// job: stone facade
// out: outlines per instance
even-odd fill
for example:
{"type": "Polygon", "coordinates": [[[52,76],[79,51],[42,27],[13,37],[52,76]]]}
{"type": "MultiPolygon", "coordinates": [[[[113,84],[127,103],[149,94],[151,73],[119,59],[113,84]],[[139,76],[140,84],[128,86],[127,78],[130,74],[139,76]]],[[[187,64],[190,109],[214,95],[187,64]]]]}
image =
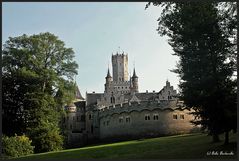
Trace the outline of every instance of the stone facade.
{"type": "MultiPolygon", "coordinates": [[[[138,78],[134,69],[132,78],[128,76],[128,55],[116,53],[118,54],[112,56],[112,68],[113,77],[111,76],[109,68],[105,78],[104,93],[86,93],[86,101],[82,97],[67,107],[68,112],[66,124],[65,126],[68,132],[68,143],[71,144],[73,142],[79,145],[84,145],[86,140],[89,141],[95,140],[127,138],[137,138],[187,133],[191,132],[196,128],[189,122],[194,119],[193,114],[189,114],[193,111],[184,106],[183,102],[178,99],[178,95],[169,81],[166,81],[166,85],[158,92],[150,92],[140,93],[138,89],[138,78]]],[[[78,89],[78,97],[81,95],[78,89]]]]}
{"type": "Polygon", "coordinates": [[[128,80],[128,55],[126,55],[123,53],[124,54],[120,54],[112,55],[112,59],[113,75],[113,81],[116,82],[124,82],[128,80]]]}
{"type": "Polygon", "coordinates": [[[151,136],[172,135],[172,134],[189,133],[193,129],[193,125],[189,121],[193,119],[193,116],[189,114],[191,111],[179,105],[177,100],[172,101],[165,101],[161,102],[157,101],[141,101],[139,104],[138,102],[126,103],[122,105],[111,106],[107,108],[100,111],[99,117],[100,131],[100,135],[99,133],[100,138],[126,137],[134,138],[151,136]]]}

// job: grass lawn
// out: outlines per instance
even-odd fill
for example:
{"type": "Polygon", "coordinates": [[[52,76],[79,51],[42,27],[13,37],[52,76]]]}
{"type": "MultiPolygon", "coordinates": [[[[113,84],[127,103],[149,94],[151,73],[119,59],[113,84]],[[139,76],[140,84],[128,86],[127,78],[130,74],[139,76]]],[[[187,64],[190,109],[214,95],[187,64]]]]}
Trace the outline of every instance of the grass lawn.
{"type": "MultiPolygon", "coordinates": [[[[16,158],[17,160],[22,159],[26,160],[43,159],[93,159],[113,159],[111,158],[119,159],[123,158],[124,159],[180,159],[194,158],[192,159],[215,158],[237,158],[236,152],[237,144],[236,139],[236,134],[230,134],[230,144],[226,146],[223,146],[223,141],[216,143],[211,143],[211,137],[204,134],[188,134],[186,135],[180,135],[163,137],[155,138],[140,140],[127,141],[116,143],[100,145],[84,147],[85,148],[80,148],[64,150],[57,152],[52,152],[36,154],[18,158],[16,158]],[[220,151],[227,152],[232,152],[235,154],[233,156],[229,155],[220,155],[220,151]],[[207,152],[211,152],[214,151],[214,154],[218,153],[218,155],[207,155],[207,152]]],[[[220,136],[221,140],[224,140],[223,136],[220,136]]]]}

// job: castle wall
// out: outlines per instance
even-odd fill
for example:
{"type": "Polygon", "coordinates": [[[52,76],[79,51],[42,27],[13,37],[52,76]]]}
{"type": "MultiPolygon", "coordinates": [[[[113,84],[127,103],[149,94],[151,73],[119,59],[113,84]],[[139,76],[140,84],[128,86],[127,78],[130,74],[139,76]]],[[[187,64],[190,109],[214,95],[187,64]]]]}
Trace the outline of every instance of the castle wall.
{"type": "Polygon", "coordinates": [[[134,138],[150,136],[156,136],[176,134],[184,133],[188,133],[194,129],[194,125],[189,122],[195,118],[189,114],[190,110],[186,109],[175,108],[174,110],[169,108],[165,108],[163,109],[156,105],[156,104],[147,109],[142,107],[145,105],[136,104],[131,106],[132,110],[129,110],[130,106],[128,107],[120,107],[123,108],[128,108],[128,110],[123,110],[120,112],[114,112],[106,114],[101,115],[100,120],[100,138],[102,139],[107,138],[111,138],[130,137],[134,138]],[[137,106],[141,106],[140,109],[137,110],[137,106]],[[180,118],[180,115],[183,115],[184,118],[180,118]],[[147,115],[151,120],[146,119],[147,115]],[[176,114],[177,115],[177,119],[174,118],[176,114]]]}

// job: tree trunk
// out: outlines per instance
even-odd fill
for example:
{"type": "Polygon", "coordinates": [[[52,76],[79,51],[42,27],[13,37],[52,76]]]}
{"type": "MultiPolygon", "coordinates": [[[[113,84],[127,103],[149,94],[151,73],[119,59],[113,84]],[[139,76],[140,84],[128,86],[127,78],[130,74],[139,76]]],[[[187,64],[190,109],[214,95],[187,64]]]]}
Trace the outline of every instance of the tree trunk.
{"type": "Polygon", "coordinates": [[[224,143],[225,145],[229,143],[229,131],[226,131],[225,134],[225,138],[224,143]]]}
{"type": "Polygon", "coordinates": [[[216,143],[214,142],[219,142],[220,141],[219,136],[218,134],[213,134],[213,142],[216,143]]]}

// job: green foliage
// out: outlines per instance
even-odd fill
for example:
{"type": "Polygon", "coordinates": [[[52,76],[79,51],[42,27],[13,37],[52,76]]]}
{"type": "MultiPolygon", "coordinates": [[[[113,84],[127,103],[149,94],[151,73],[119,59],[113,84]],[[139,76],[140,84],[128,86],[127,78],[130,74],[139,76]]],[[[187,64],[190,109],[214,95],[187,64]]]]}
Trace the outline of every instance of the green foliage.
{"type": "Polygon", "coordinates": [[[58,39],[58,37],[48,32],[29,36],[25,35],[19,36],[14,38],[10,37],[3,46],[3,67],[2,71],[3,89],[3,132],[5,135],[12,136],[15,134],[21,135],[25,133],[31,138],[33,145],[35,145],[35,152],[42,152],[62,149],[63,139],[59,127],[60,119],[63,114],[63,106],[73,99],[74,87],[75,85],[73,81],[74,76],[77,72],[78,65],[74,60],[74,51],[70,48],[66,48],[64,42],[58,39]],[[7,127],[10,123],[11,128],[7,127]]]}
{"type": "Polygon", "coordinates": [[[53,98],[49,95],[42,93],[36,93],[30,96],[29,96],[28,100],[31,100],[31,106],[35,108],[30,109],[30,116],[29,114],[30,119],[29,126],[27,130],[28,135],[32,138],[33,142],[33,145],[35,145],[35,152],[40,152],[53,151],[62,149],[63,142],[63,138],[60,134],[60,130],[58,124],[59,124],[60,114],[57,110],[57,107],[53,98]]]}
{"type": "Polygon", "coordinates": [[[32,142],[28,137],[24,135],[20,136],[19,136],[16,135],[11,137],[5,136],[2,137],[3,153],[6,157],[17,157],[26,155],[34,153],[33,152],[34,146],[31,146],[31,142],[32,142]]]}
{"type": "MultiPolygon", "coordinates": [[[[220,4],[209,2],[203,2],[199,3],[193,2],[168,2],[164,3],[160,2],[153,2],[154,5],[160,5],[164,7],[161,16],[158,20],[159,24],[158,30],[161,35],[167,35],[169,38],[169,43],[172,47],[175,55],[179,56],[179,61],[176,68],[173,72],[177,73],[181,79],[180,81],[181,97],[187,106],[194,108],[196,112],[192,113],[201,118],[199,120],[193,121],[193,123],[202,125],[209,130],[211,134],[216,135],[221,133],[230,131],[232,129],[236,129],[236,81],[233,77],[233,73],[235,72],[235,42],[230,39],[236,34],[232,30],[236,28],[235,19],[235,15],[229,13],[229,9],[222,9],[220,14],[219,10],[220,4]],[[228,22],[224,20],[227,18],[228,22]]],[[[151,4],[149,3],[146,8],[151,4]]]]}

